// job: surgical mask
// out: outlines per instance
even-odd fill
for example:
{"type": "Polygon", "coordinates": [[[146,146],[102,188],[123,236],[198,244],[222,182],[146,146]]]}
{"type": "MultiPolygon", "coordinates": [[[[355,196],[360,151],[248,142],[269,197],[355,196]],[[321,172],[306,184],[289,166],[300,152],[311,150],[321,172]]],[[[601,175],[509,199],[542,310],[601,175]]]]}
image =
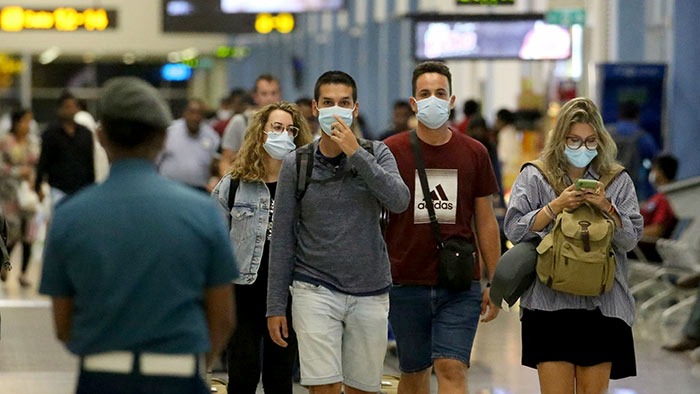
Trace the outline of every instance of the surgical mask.
{"type": "Polygon", "coordinates": [[[417,101],[417,107],[418,111],[416,116],[419,121],[430,129],[437,129],[446,123],[449,117],[449,108],[450,102],[447,100],[443,100],[433,96],[417,101]]]}
{"type": "Polygon", "coordinates": [[[653,186],[656,187],[656,171],[651,171],[649,174],[648,179],[649,183],[653,186]]]}
{"type": "Polygon", "coordinates": [[[578,168],[584,168],[589,165],[592,160],[596,157],[598,153],[597,150],[589,150],[583,145],[577,149],[572,149],[567,146],[565,148],[565,154],[569,163],[578,168]]]}
{"type": "Polygon", "coordinates": [[[338,115],[346,124],[349,128],[352,124],[353,118],[353,112],[356,107],[350,108],[343,108],[336,105],[336,106],[325,108],[317,108],[318,112],[319,112],[318,119],[321,128],[327,135],[332,136],[332,130],[331,125],[337,121],[333,115],[338,115]]]}
{"type": "Polygon", "coordinates": [[[286,154],[297,148],[291,136],[285,131],[281,132],[265,132],[267,135],[267,139],[263,146],[263,147],[272,158],[278,160],[283,159],[286,154]]]}
{"type": "Polygon", "coordinates": [[[220,120],[226,120],[230,119],[233,115],[233,111],[230,110],[220,109],[218,110],[217,111],[217,118],[220,120]]]}

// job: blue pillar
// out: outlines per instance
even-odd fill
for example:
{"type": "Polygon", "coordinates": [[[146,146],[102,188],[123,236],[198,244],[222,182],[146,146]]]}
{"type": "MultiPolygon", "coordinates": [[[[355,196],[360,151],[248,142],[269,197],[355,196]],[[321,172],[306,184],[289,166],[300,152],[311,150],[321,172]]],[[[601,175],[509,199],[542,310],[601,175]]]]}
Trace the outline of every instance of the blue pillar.
{"type": "Polygon", "coordinates": [[[617,25],[617,60],[620,62],[643,62],[645,59],[645,40],[646,30],[645,7],[646,0],[618,0],[617,25]]]}
{"type": "Polygon", "coordinates": [[[700,83],[697,74],[700,69],[700,53],[697,49],[697,38],[700,34],[700,1],[676,1],[673,20],[673,29],[674,50],[671,79],[671,95],[668,107],[670,122],[669,132],[672,151],[675,156],[679,158],[679,168],[678,179],[686,178],[700,175],[700,156],[697,152],[697,143],[700,135],[700,83]]]}

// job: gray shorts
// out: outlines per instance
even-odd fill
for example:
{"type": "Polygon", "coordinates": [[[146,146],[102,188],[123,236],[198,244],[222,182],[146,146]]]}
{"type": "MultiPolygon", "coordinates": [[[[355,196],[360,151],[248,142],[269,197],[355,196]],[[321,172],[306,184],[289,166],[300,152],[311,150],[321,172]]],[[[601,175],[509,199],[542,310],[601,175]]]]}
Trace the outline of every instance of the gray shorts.
{"type": "Polygon", "coordinates": [[[294,280],[292,287],[292,318],[299,345],[301,384],[309,386],[331,384],[341,382],[350,387],[369,392],[378,392],[381,388],[381,379],[387,343],[387,335],[389,304],[389,294],[359,297],[340,293],[321,286],[294,280]]]}

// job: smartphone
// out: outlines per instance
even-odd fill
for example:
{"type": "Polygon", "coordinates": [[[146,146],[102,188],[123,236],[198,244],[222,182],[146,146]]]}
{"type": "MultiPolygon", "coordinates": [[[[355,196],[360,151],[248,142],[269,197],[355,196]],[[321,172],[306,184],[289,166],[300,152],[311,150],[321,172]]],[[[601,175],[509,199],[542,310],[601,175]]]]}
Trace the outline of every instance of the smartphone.
{"type": "Polygon", "coordinates": [[[577,179],[575,183],[575,190],[580,190],[585,188],[590,189],[595,189],[598,187],[598,183],[596,180],[590,179],[577,179]]]}

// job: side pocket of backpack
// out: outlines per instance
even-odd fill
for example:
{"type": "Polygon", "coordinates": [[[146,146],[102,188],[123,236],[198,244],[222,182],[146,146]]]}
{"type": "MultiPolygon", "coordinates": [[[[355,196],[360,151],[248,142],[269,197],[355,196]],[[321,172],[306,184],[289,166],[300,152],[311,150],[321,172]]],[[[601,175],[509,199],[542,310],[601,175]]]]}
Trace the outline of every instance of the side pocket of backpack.
{"type": "Polygon", "coordinates": [[[542,240],[536,249],[538,256],[536,270],[539,280],[551,288],[553,278],[554,266],[555,263],[553,247],[553,234],[549,232],[542,240]]]}

